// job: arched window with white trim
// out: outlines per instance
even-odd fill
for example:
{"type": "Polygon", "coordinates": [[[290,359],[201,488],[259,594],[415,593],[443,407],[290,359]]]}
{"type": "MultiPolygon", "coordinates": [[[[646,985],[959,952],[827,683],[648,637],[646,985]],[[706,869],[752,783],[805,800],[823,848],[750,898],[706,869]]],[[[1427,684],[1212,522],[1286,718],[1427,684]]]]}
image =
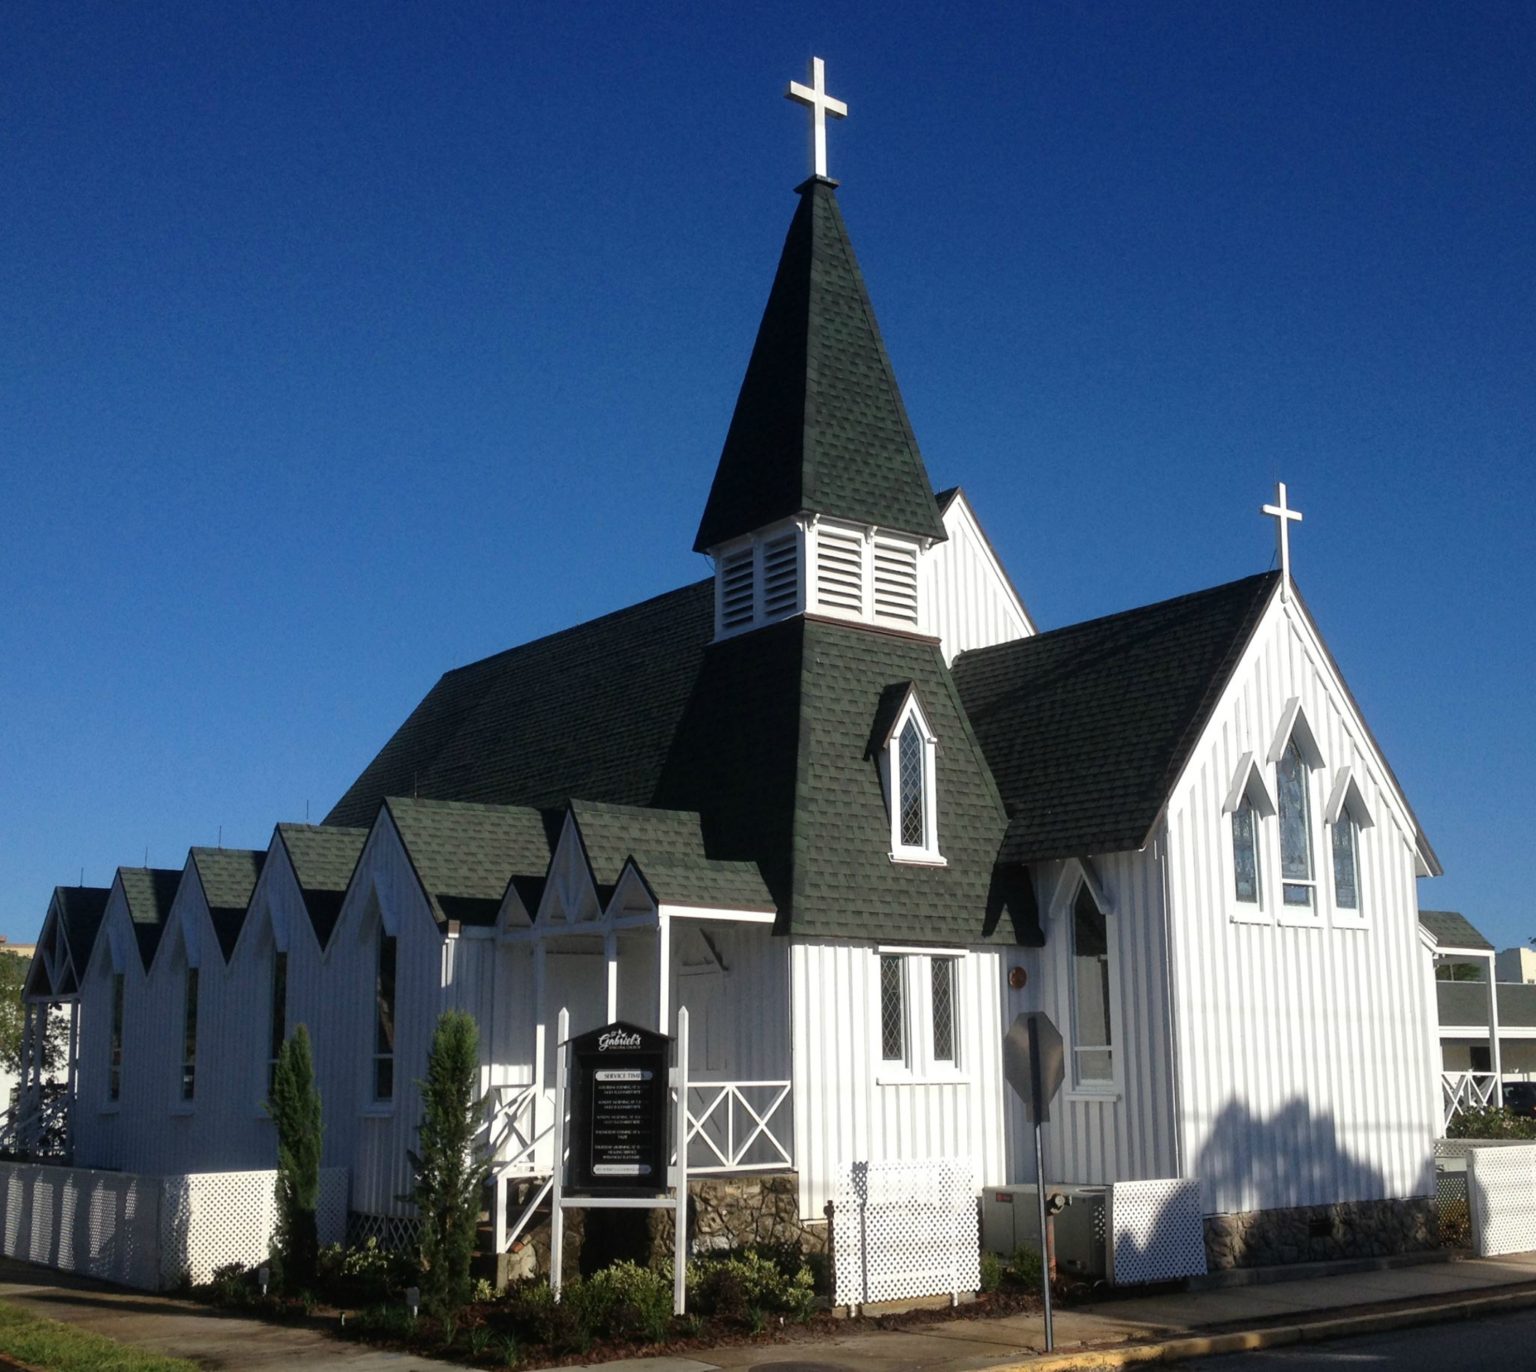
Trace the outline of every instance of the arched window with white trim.
{"type": "Polygon", "coordinates": [[[890,855],[891,861],[940,864],[945,862],[939,850],[936,777],[937,741],[913,686],[892,687],[881,713],[888,726],[878,731],[871,747],[878,749],[880,774],[890,819],[890,855]]]}

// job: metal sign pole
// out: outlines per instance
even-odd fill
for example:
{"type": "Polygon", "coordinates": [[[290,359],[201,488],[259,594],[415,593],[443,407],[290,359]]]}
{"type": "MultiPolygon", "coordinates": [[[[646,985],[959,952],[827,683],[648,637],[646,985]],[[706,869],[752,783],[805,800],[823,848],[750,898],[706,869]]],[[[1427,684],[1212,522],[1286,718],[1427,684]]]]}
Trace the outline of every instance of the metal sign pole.
{"type": "Polygon", "coordinates": [[[1030,1035],[1030,1081],[1034,1103],[1034,1137],[1037,1183],[1037,1197],[1044,1314],[1045,1352],[1053,1351],[1054,1345],[1047,1229],[1045,1178],[1043,1163],[1042,1118],[1046,1114],[1047,1105],[1044,1076],[1042,1069],[1039,1034],[1030,1035]]]}
{"type": "Polygon", "coordinates": [[[554,1301],[558,1303],[561,1297],[563,1257],[563,1201],[565,1158],[566,1112],[566,1060],[568,1049],[566,1042],[569,1036],[569,1017],[567,1009],[562,1008],[557,1019],[552,1185],[551,1192],[551,1238],[550,1283],[554,1301]]]}

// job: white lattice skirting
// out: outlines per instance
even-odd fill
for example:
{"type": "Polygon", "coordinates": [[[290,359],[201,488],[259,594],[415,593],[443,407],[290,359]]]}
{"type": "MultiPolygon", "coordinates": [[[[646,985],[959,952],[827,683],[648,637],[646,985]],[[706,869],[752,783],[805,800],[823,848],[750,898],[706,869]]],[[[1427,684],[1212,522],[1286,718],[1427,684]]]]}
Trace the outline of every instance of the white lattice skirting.
{"type": "Polygon", "coordinates": [[[1480,1257],[1536,1250],[1536,1144],[1516,1147],[1473,1147],[1467,1151],[1467,1179],[1474,1247],[1480,1257]]]}
{"type": "Polygon", "coordinates": [[[980,1241],[976,1183],[970,1163],[944,1159],[923,1161],[859,1162],[843,1168],[834,1189],[833,1233],[836,1304],[849,1306],[889,1300],[976,1291],[980,1282],[980,1241]]]}
{"type": "Polygon", "coordinates": [[[1158,1282],[1205,1274],[1207,1270],[1200,1188],[1197,1180],[1172,1179],[1114,1183],[1108,1190],[1106,1223],[1111,1280],[1117,1285],[1158,1282]]]}
{"type": "MultiPolygon", "coordinates": [[[[8,1256],[144,1289],[163,1289],[188,1276],[195,1282],[208,1281],[214,1269],[236,1261],[255,1266],[267,1258],[275,1220],[275,1171],[262,1171],[158,1176],[18,1164],[0,1164],[0,1189],[3,1193],[3,1252],[8,1256]]],[[[322,1244],[343,1238],[347,1199],[347,1169],[322,1169],[318,1219],[322,1244]]]]}

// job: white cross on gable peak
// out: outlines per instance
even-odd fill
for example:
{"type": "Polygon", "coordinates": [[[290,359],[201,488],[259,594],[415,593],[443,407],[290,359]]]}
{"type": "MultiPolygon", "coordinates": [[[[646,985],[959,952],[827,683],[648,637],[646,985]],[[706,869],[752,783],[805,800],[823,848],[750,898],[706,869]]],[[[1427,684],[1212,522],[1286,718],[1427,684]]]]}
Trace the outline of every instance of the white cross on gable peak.
{"type": "Polygon", "coordinates": [[[1289,527],[1292,522],[1303,522],[1302,512],[1288,507],[1286,484],[1277,481],[1277,499],[1275,504],[1266,504],[1261,507],[1261,513],[1276,519],[1277,534],[1282,576],[1281,597],[1287,595],[1291,582],[1289,541],[1289,527]]]}
{"type": "Polygon", "coordinates": [[[797,82],[790,82],[785,98],[807,106],[812,111],[812,138],[814,175],[827,180],[826,117],[842,118],[847,116],[848,110],[846,103],[829,96],[825,90],[824,59],[814,56],[811,60],[811,85],[807,86],[797,82]]]}

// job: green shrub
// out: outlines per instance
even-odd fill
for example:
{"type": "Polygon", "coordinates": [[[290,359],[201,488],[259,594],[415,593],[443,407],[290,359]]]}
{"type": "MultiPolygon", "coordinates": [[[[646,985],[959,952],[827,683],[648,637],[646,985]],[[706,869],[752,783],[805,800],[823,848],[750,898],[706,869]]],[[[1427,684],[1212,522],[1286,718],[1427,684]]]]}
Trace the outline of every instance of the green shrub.
{"type": "Polygon", "coordinates": [[[994,1253],[983,1251],[980,1256],[980,1288],[982,1292],[989,1293],[997,1291],[1002,1282],[1003,1268],[1000,1258],[994,1253]]]}
{"type": "Polygon", "coordinates": [[[601,1317],[596,1326],[598,1332],[612,1338],[660,1342],[669,1335],[672,1317],[673,1295],[671,1277],[629,1261],[621,1261],[595,1273],[585,1284],[593,1315],[601,1317]]]}
{"type": "Polygon", "coordinates": [[[1448,1124],[1446,1134],[1447,1138],[1500,1140],[1505,1139],[1536,1139],[1536,1119],[1518,1116],[1503,1108],[1491,1107],[1481,1110],[1460,1112],[1448,1124]]]}
{"type": "Polygon", "coordinates": [[[793,1274],[785,1273],[777,1262],[749,1248],[727,1256],[696,1259],[687,1265],[688,1305],[704,1313],[740,1320],[750,1325],[765,1311],[787,1313],[799,1319],[807,1318],[814,1307],[815,1296],[811,1268],[801,1264],[793,1274]]]}
{"type": "Polygon", "coordinates": [[[414,1260],[407,1255],[380,1246],[376,1238],[370,1237],[362,1245],[344,1248],[334,1243],[320,1250],[317,1263],[318,1279],[321,1289],[337,1304],[359,1306],[382,1305],[415,1280],[418,1268],[414,1260]]]}
{"type": "Polygon", "coordinates": [[[420,1083],[422,1106],[418,1151],[409,1154],[414,1174],[413,1197],[422,1220],[423,1298],[430,1309],[442,1315],[467,1305],[471,1294],[470,1271],[486,1167],[478,1154],[476,1142],[483,1102],[476,1094],[478,1075],[478,1028],[472,1016],[460,1011],[445,1011],[437,1021],[429,1053],[426,1078],[420,1083]]]}
{"type": "Polygon", "coordinates": [[[284,1280],[299,1288],[311,1287],[315,1281],[318,1247],[316,1223],[323,1130],[321,1101],[314,1078],[312,1057],[307,1029],[301,1023],[279,1051],[267,1108],[277,1127],[277,1222],[274,1243],[284,1280]]]}
{"type": "Polygon", "coordinates": [[[1025,1246],[1019,1246],[1014,1251],[1008,1265],[1008,1275],[1018,1284],[1036,1289],[1041,1287],[1043,1270],[1041,1254],[1035,1249],[1025,1246]]]}

